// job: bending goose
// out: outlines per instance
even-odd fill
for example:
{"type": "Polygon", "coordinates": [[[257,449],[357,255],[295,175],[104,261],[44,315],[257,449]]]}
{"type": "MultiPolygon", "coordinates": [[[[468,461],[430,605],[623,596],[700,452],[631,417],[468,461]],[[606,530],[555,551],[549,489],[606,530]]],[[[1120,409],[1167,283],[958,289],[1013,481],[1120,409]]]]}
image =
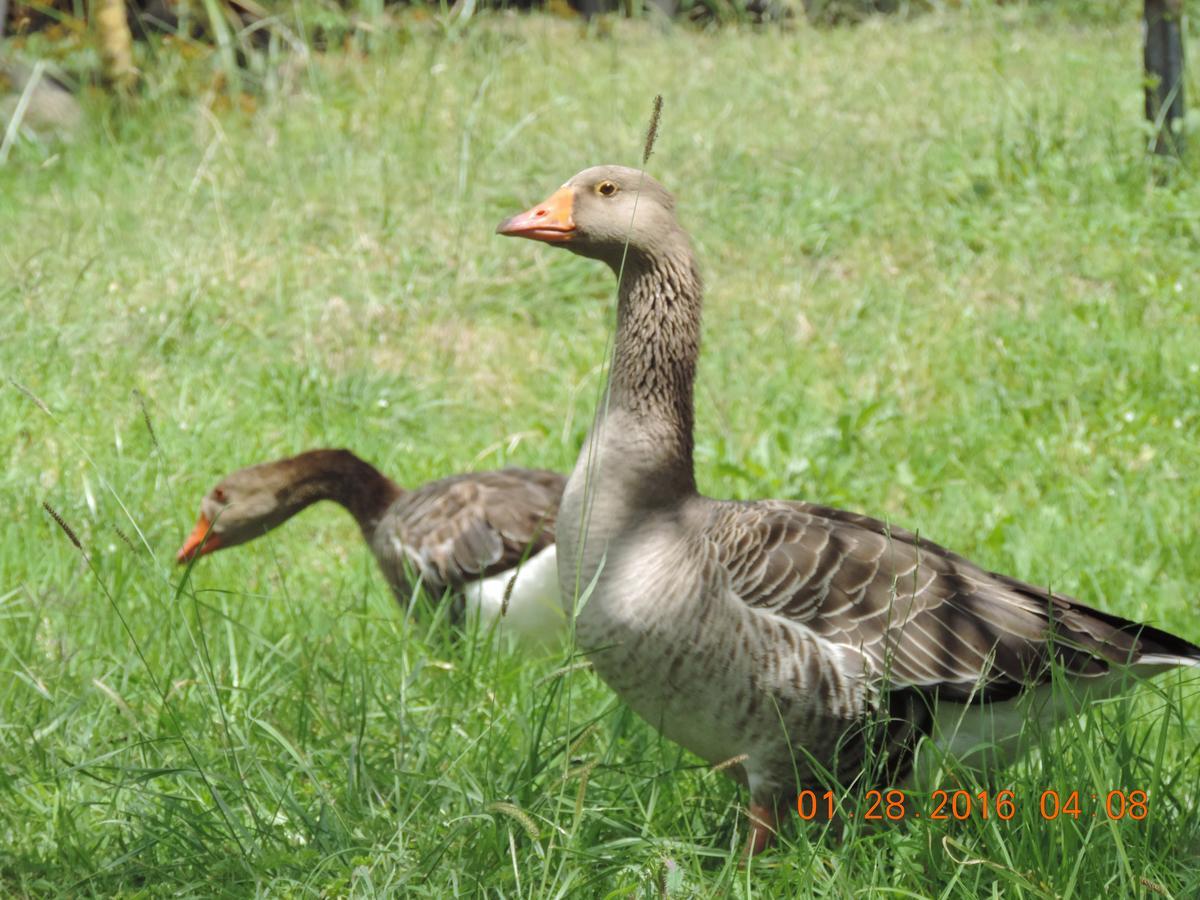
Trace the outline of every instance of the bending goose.
{"type": "Polygon", "coordinates": [[[196,526],[177,554],[178,563],[258,538],[317,501],[332,500],[347,509],[355,519],[397,599],[406,604],[413,593],[415,576],[430,596],[439,597],[448,591],[464,598],[468,618],[479,616],[481,628],[499,620],[497,632],[511,634],[525,644],[549,646],[558,640],[565,626],[558,594],[554,541],[555,516],[565,480],[558,472],[514,468],[452,476],[408,492],[348,450],[317,449],[293,457],[243,468],[228,475],[203,498],[196,526]]]}
{"type": "Polygon", "coordinates": [[[702,287],[688,236],[676,221],[673,197],[656,181],[636,170],[604,165],[581,172],[539,205],[500,224],[498,233],[542,241],[606,263],[619,277],[617,324],[607,395],[565,488],[557,529],[560,590],[579,643],[602,678],[641,716],[671,739],[738,778],[751,792],[749,855],[769,845],[782,808],[794,801],[798,789],[819,786],[822,769],[846,785],[900,785],[911,771],[918,740],[927,735],[963,759],[985,742],[1009,750],[1024,715],[1051,721],[1119,684],[1129,663],[1138,674],[1200,663],[1200,648],[1174,635],[1087,607],[1075,600],[985,569],[931,542],[878,520],[805,502],[714,500],[698,493],[693,471],[693,384],[700,340],[702,287]],[[1051,663],[1057,663],[1080,698],[1050,692],[1051,663]]]}

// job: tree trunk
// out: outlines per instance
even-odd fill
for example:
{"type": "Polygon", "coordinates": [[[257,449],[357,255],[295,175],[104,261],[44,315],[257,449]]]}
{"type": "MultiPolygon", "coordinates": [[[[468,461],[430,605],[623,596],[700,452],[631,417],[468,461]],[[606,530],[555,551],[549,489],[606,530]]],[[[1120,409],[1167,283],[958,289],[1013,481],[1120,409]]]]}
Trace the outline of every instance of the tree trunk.
{"type": "Polygon", "coordinates": [[[123,92],[133,88],[137,80],[137,71],[134,66],[132,56],[132,37],[126,13],[124,0],[96,0],[93,9],[93,18],[99,42],[103,77],[106,83],[123,92]]]}
{"type": "Polygon", "coordinates": [[[1182,0],[1144,0],[1145,115],[1155,128],[1155,153],[1162,155],[1182,153],[1184,107],[1182,13],[1182,0]]]}

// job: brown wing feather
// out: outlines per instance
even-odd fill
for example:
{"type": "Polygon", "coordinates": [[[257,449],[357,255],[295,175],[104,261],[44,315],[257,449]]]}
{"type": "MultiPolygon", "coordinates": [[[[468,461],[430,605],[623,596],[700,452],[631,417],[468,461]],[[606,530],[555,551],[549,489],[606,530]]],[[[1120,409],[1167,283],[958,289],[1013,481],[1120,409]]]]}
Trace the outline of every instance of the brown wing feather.
{"type": "Polygon", "coordinates": [[[1200,648],[1164,632],[1091,609],[1077,601],[986,570],[936,544],[868,517],[801,502],[718,503],[708,534],[733,589],[748,605],[801,624],[830,642],[857,648],[894,688],[917,687],[956,700],[1005,698],[1048,678],[1051,659],[1081,676],[1103,675],[1112,663],[1135,663],[1148,654],[1200,662],[1200,648]]]}
{"type": "Polygon", "coordinates": [[[549,471],[511,468],[497,471],[465,474],[432,482],[404,496],[394,509],[392,527],[407,551],[417,559],[427,591],[435,593],[457,588],[474,579],[505,571],[554,542],[555,518],[565,482],[564,476],[549,471]]]}

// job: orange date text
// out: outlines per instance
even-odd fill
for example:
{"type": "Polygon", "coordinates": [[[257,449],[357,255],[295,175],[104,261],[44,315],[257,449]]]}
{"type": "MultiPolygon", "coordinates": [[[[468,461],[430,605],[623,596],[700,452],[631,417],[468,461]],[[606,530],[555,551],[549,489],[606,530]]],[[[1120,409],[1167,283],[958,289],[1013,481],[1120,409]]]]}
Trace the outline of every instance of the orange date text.
{"type": "Polygon", "coordinates": [[[1035,797],[1022,798],[1013,790],[971,792],[963,789],[935,790],[929,794],[892,790],[867,790],[857,810],[843,812],[833,791],[802,790],[797,796],[797,812],[804,821],[829,821],[842,814],[870,822],[897,822],[909,819],[925,819],[937,821],[964,821],[970,819],[1010,821],[1022,810],[1039,815],[1044,820],[1095,818],[1141,821],[1148,817],[1149,797],[1147,791],[1114,789],[1106,792],[1043,790],[1035,797]]]}

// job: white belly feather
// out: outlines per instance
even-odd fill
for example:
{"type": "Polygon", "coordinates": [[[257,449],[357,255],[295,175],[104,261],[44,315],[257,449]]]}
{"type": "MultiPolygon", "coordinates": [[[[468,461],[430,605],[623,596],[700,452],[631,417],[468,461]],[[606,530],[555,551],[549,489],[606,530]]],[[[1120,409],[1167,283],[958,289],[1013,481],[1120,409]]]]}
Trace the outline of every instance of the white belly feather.
{"type": "Polygon", "coordinates": [[[468,628],[479,628],[482,632],[494,628],[497,638],[513,640],[522,647],[534,649],[550,649],[561,646],[566,629],[566,620],[561,606],[555,547],[551,545],[525,561],[515,569],[473,582],[464,587],[468,628]]]}

